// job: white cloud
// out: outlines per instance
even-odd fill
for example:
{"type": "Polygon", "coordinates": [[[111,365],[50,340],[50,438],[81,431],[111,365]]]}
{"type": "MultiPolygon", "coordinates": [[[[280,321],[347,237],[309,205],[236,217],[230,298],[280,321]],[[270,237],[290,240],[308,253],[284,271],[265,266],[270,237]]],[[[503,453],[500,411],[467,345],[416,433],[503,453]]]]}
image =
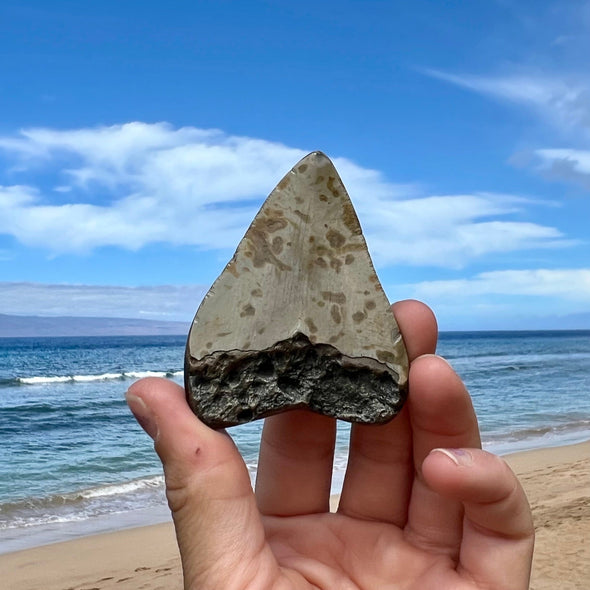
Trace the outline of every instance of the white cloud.
{"type": "Polygon", "coordinates": [[[442,280],[421,282],[408,286],[416,297],[420,298],[442,300],[462,300],[469,297],[480,297],[489,295],[535,297],[545,298],[550,297],[555,297],[572,302],[590,303],[590,267],[580,269],[544,269],[504,270],[485,272],[476,275],[472,278],[452,280],[442,280]]]}
{"type": "MultiPolygon", "coordinates": [[[[0,137],[0,149],[19,166],[9,174],[27,182],[0,188],[0,233],[11,235],[25,245],[44,248],[53,253],[86,252],[102,246],[115,246],[135,250],[154,242],[196,246],[202,249],[234,249],[263,199],[287,171],[307,152],[259,139],[226,135],[220,131],[137,122],[120,125],[64,131],[49,129],[29,129],[12,136],[0,137]],[[50,171],[57,179],[52,187],[35,184],[37,171],[50,171]]],[[[509,218],[517,212],[520,218],[534,202],[508,195],[488,194],[424,196],[415,187],[390,183],[379,171],[363,168],[342,157],[334,160],[353,199],[377,264],[384,265],[395,263],[460,267],[479,255],[569,244],[556,228],[509,218]]]]}
{"type": "MultiPolygon", "coordinates": [[[[527,108],[537,115],[539,119],[557,133],[556,141],[567,141],[578,146],[588,147],[590,139],[590,77],[587,73],[569,77],[565,74],[540,75],[532,73],[490,76],[458,75],[432,70],[423,70],[429,75],[495,99],[511,102],[527,108]]],[[[539,148],[514,154],[510,159],[511,163],[519,167],[532,165],[534,171],[549,179],[559,180],[580,185],[586,190],[590,190],[590,152],[586,149],[562,148],[539,148]]]]}
{"type": "Polygon", "coordinates": [[[187,128],[175,130],[164,124],[132,123],[104,128],[58,131],[46,129],[25,130],[16,138],[0,138],[0,146],[11,155],[21,157],[20,164],[32,172],[39,166],[61,166],[61,183],[56,189],[78,202],[50,205],[51,193],[24,186],[0,188],[0,195],[11,193],[1,203],[0,232],[13,235],[24,244],[48,248],[54,252],[85,251],[105,245],[136,249],[153,242],[196,245],[207,248],[220,248],[236,243],[256,209],[246,201],[261,198],[291,165],[303,156],[303,152],[267,142],[225,136],[219,132],[187,128]],[[219,211],[226,201],[240,201],[233,208],[219,211]],[[103,204],[92,203],[98,193],[103,204]]]}
{"type": "Polygon", "coordinates": [[[590,175],[590,151],[569,149],[538,149],[535,153],[548,162],[561,161],[566,161],[571,163],[572,169],[581,174],[590,175]]]}
{"type": "Polygon", "coordinates": [[[462,267],[471,260],[492,253],[508,252],[530,248],[557,247],[570,244],[556,228],[518,221],[501,220],[506,216],[521,210],[527,201],[503,195],[482,194],[477,195],[446,195],[375,204],[368,215],[367,231],[377,262],[384,264],[403,263],[454,268],[462,267]]]}
{"type": "Polygon", "coordinates": [[[431,76],[484,95],[518,104],[525,107],[534,109],[545,120],[560,128],[564,127],[578,133],[581,127],[586,129],[590,128],[590,83],[585,76],[550,75],[527,72],[499,75],[486,75],[453,74],[426,68],[423,72],[431,76]]]}
{"type": "Polygon", "coordinates": [[[538,163],[538,168],[545,176],[556,179],[574,183],[580,185],[584,188],[590,190],[590,151],[586,150],[572,149],[560,148],[562,149],[539,149],[535,150],[534,155],[538,163]]]}
{"type": "Polygon", "coordinates": [[[0,282],[0,309],[2,313],[18,315],[63,316],[137,318],[157,320],[186,321],[193,317],[207,289],[204,285],[170,286],[147,286],[137,287],[109,286],[0,282]]]}
{"type": "Polygon", "coordinates": [[[562,268],[558,269],[538,269],[500,270],[480,273],[467,278],[428,281],[396,286],[395,291],[405,297],[412,297],[424,301],[435,311],[441,330],[470,330],[474,329],[503,330],[530,329],[590,329],[590,316],[588,312],[590,301],[590,268],[562,268]]]}

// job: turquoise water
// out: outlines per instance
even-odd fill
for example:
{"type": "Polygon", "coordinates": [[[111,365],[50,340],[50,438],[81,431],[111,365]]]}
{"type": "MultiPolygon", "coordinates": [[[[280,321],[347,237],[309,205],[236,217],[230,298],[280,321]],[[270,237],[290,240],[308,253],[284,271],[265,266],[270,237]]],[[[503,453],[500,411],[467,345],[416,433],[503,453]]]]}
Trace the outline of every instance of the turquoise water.
{"type": "MultiPolygon", "coordinates": [[[[0,466],[0,552],[102,530],[141,524],[167,519],[161,468],[148,438],[135,423],[124,402],[124,393],[133,381],[147,375],[161,375],[182,384],[184,336],[124,337],[0,339],[0,435],[2,443],[0,466]]],[[[478,414],[485,448],[502,453],[530,448],[563,444],[590,439],[590,331],[564,332],[491,332],[451,333],[441,334],[438,352],[447,358],[467,383],[478,414]]],[[[230,430],[254,478],[262,422],[256,422],[230,430]]],[[[335,462],[334,491],[340,486],[346,463],[348,425],[340,426],[335,462]]]]}

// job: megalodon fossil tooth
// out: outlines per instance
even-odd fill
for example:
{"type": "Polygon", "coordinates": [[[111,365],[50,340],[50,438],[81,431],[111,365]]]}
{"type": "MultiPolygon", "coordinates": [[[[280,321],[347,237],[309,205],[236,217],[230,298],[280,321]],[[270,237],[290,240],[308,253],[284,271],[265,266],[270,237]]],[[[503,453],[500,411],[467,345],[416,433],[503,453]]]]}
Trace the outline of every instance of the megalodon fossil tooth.
{"type": "Polygon", "coordinates": [[[279,183],[266,200],[241,241],[234,255],[202,301],[189,332],[185,361],[185,384],[189,405],[201,420],[213,428],[232,426],[295,408],[307,408],[325,415],[353,422],[385,423],[399,412],[407,395],[408,361],[403,340],[386,296],[376,274],[352,203],[332,162],[322,152],[313,152],[301,160],[279,183]]]}

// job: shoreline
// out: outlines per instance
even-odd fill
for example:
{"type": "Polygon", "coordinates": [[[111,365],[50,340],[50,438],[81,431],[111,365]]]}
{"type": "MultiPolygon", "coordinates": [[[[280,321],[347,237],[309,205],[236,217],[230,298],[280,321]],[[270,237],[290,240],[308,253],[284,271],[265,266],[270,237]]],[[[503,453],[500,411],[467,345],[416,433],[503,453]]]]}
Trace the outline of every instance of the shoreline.
{"type": "MultiPolygon", "coordinates": [[[[164,496],[163,484],[158,494],[162,497],[154,505],[154,498],[138,498],[136,505],[141,507],[132,507],[124,511],[107,512],[86,518],[67,520],[49,520],[43,523],[3,529],[0,538],[0,556],[18,551],[26,550],[71,540],[97,535],[170,522],[171,518],[164,496]]],[[[565,436],[545,438],[541,437],[510,442],[484,441],[484,449],[506,458],[518,454],[572,446],[590,441],[590,431],[579,431],[565,436]]],[[[331,495],[338,495],[343,483],[347,458],[345,454],[341,456],[337,454],[332,483],[331,495]]],[[[99,497],[101,493],[95,494],[100,488],[127,487],[128,481],[107,483],[102,486],[97,486],[89,491],[99,497]]],[[[71,496],[82,495],[88,490],[81,490],[67,493],[71,496]]],[[[162,474],[155,476],[148,476],[132,482],[159,477],[163,478],[162,474]]],[[[253,486],[255,475],[254,471],[251,475],[253,486]]]]}
{"type": "MultiPolygon", "coordinates": [[[[161,588],[182,588],[180,564],[172,523],[168,522],[106,532],[2,554],[0,558],[0,568],[9,589],[32,590],[42,587],[46,590],[80,590],[91,587],[97,590],[116,588],[120,590],[143,588],[150,590],[161,588]]],[[[517,474],[528,495],[534,515],[537,537],[531,590],[546,590],[557,587],[566,590],[585,590],[590,576],[590,547],[586,541],[590,536],[590,440],[582,443],[515,452],[502,456],[517,474]]]]}

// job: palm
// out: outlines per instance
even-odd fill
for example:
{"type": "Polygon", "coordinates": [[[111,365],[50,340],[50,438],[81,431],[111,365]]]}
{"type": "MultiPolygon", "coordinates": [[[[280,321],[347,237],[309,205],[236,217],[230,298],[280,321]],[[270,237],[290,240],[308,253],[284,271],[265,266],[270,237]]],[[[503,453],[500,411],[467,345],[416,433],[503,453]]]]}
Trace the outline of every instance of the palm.
{"type": "Polygon", "coordinates": [[[290,580],[293,588],[352,589],[367,590],[394,588],[420,589],[429,588],[461,588],[455,560],[449,556],[420,548],[405,539],[404,531],[393,525],[361,521],[338,514],[325,514],[289,518],[285,520],[278,518],[266,518],[264,522],[268,537],[268,543],[279,565],[284,568],[283,580],[290,580]]]}

